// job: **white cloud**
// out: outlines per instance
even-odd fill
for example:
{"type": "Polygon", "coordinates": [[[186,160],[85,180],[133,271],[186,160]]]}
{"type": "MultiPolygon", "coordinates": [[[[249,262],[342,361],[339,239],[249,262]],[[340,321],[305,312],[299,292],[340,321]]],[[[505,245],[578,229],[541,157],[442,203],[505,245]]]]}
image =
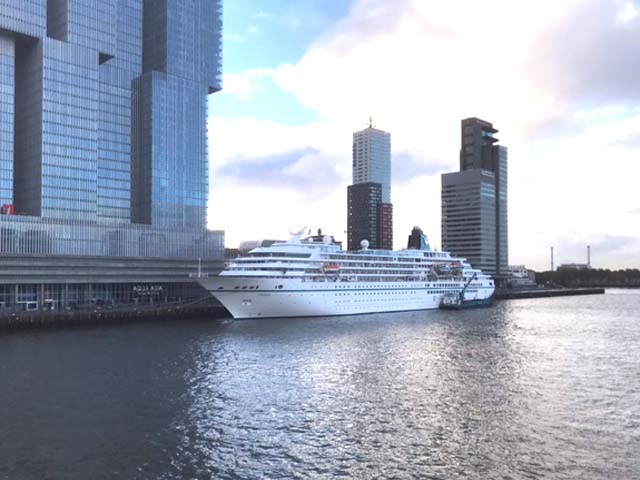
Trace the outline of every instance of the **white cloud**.
{"type": "Polygon", "coordinates": [[[248,101],[253,93],[261,88],[259,80],[263,78],[272,76],[272,71],[267,69],[253,69],[248,71],[237,73],[224,73],[223,78],[224,92],[226,93],[235,95],[244,101],[248,101]]]}
{"type": "Polygon", "coordinates": [[[632,1],[629,1],[624,4],[619,13],[618,16],[619,21],[624,23],[630,21],[634,19],[638,16],[638,10],[632,1]]]}
{"type": "MultiPolygon", "coordinates": [[[[601,49],[576,61],[570,83],[558,81],[572,72],[562,69],[562,53],[578,51],[578,43],[565,48],[562,43],[572,41],[576,16],[598,15],[597,21],[581,26],[580,39],[588,46],[595,35],[600,43],[609,40],[619,49],[636,49],[636,44],[627,45],[628,28],[639,28],[626,0],[540,0],[536,2],[515,2],[508,0],[442,2],[434,0],[357,0],[349,15],[316,41],[297,64],[225,77],[225,89],[248,99],[255,76],[270,75],[281,88],[294,94],[305,106],[317,112],[323,121],[292,127],[248,119],[229,121],[215,118],[210,125],[212,163],[221,167],[239,157],[259,157],[311,147],[321,152],[291,167],[314,176],[314,168],[333,168],[343,183],[326,186],[326,196],[321,200],[302,189],[275,190],[266,186],[260,191],[214,178],[212,186],[212,226],[226,229],[231,245],[243,239],[283,233],[303,222],[342,234],[346,226],[346,186],[350,181],[351,132],[363,127],[371,114],[379,127],[391,131],[394,154],[405,153],[420,162],[457,169],[460,119],[474,115],[492,121],[501,131],[499,137],[510,150],[510,250],[512,263],[525,263],[541,269],[547,265],[548,246],[568,236],[585,244],[602,234],[640,237],[640,230],[629,213],[640,206],[635,189],[640,173],[640,111],[624,106],[611,92],[618,89],[619,75],[626,75],[621,62],[610,63],[612,71],[598,71],[597,81],[589,81],[594,66],[606,52],[601,49]],[[583,82],[575,95],[565,90],[565,86],[583,82]],[[557,48],[546,48],[550,38],[557,48]],[[546,59],[539,57],[543,45],[546,59]]],[[[440,245],[440,175],[421,175],[393,189],[396,247],[402,247],[413,224],[423,226],[434,243],[440,245]]],[[[604,257],[600,261],[618,263],[621,257],[604,257]]],[[[640,267],[640,252],[628,261],[640,267]]],[[[637,94],[631,87],[628,96],[637,94]]]]}

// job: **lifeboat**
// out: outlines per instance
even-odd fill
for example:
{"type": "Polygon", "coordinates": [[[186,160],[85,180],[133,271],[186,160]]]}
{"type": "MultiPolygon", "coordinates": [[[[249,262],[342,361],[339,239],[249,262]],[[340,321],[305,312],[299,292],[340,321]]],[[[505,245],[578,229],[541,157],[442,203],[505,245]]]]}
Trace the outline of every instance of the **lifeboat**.
{"type": "Polygon", "coordinates": [[[339,273],[340,269],[340,266],[336,263],[327,263],[323,264],[322,269],[325,273],[339,273]]]}

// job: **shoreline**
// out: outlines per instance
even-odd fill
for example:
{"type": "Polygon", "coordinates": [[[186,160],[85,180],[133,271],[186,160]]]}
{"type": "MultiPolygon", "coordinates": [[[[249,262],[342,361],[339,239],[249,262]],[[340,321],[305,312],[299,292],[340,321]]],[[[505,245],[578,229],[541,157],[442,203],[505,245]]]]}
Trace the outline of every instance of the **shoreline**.
{"type": "Polygon", "coordinates": [[[547,289],[535,289],[511,290],[507,289],[501,290],[497,290],[493,297],[496,300],[531,299],[532,298],[545,298],[567,296],[594,295],[605,294],[607,290],[603,287],[597,287],[593,288],[587,288],[547,289]]]}
{"type": "Polygon", "coordinates": [[[221,320],[227,317],[228,313],[225,308],[219,305],[201,305],[199,306],[180,306],[145,308],[141,308],[126,310],[94,310],[75,312],[26,312],[16,313],[9,316],[0,317],[0,333],[21,330],[54,329],[59,328],[141,323],[157,321],[176,321],[176,315],[180,314],[180,319],[198,319],[221,320]]]}
{"type": "MultiPolygon", "coordinates": [[[[176,321],[176,315],[180,314],[180,319],[207,319],[215,321],[229,317],[227,310],[221,305],[194,305],[139,308],[123,310],[91,310],[71,312],[22,312],[0,317],[0,333],[5,332],[24,330],[54,329],[58,328],[129,324],[159,321],[176,321]]],[[[499,301],[508,300],[606,294],[605,287],[592,288],[497,290],[493,299],[499,301]]],[[[638,287],[610,287],[619,288],[638,289],[638,287]]]]}

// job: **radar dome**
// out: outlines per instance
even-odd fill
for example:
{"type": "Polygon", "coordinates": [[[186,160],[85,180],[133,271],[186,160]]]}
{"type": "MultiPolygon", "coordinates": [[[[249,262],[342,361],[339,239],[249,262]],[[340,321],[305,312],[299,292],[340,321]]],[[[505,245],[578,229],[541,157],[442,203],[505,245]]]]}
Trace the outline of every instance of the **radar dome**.
{"type": "Polygon", "coordinates": [[[360,242],[360,247],[361,245],[362,250],[366,250],[368,249],[370,244],[368,240],[365,239],[360,242]]]}
{"type": "Polygon", "coordinates": [[[325,235],[323,238],[323,243],[326,245],[328,245],[332,243],[332,239],[329,235],[325,235]]]}

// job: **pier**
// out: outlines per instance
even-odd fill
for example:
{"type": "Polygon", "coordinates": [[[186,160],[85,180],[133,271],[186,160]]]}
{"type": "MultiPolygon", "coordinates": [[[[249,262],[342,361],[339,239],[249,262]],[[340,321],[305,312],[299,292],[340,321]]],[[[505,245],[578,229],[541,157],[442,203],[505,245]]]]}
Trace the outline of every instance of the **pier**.
{"type": "Polygon", "coordinates": [[[605,294],[605,288],[556,288],[550,289],[540,288],[538,289],[497,289],[493,299],[500,300],[524,299],[539,298],[569,296],[571,296],[605,294]]]}
{"type": "Polygon", "coordinates": [[[212,321],[229,317],[228,311],[210,296],[201,301],[156,305],[98,309],[93,308],[73,311],[50,311],[18,312],[7,315],[0,316],[0,331],[5,330],[33,329],[42,328],[55,328],[65,326],[81,326],[154,321],[182,319],[211,319],[212,321]]]}

